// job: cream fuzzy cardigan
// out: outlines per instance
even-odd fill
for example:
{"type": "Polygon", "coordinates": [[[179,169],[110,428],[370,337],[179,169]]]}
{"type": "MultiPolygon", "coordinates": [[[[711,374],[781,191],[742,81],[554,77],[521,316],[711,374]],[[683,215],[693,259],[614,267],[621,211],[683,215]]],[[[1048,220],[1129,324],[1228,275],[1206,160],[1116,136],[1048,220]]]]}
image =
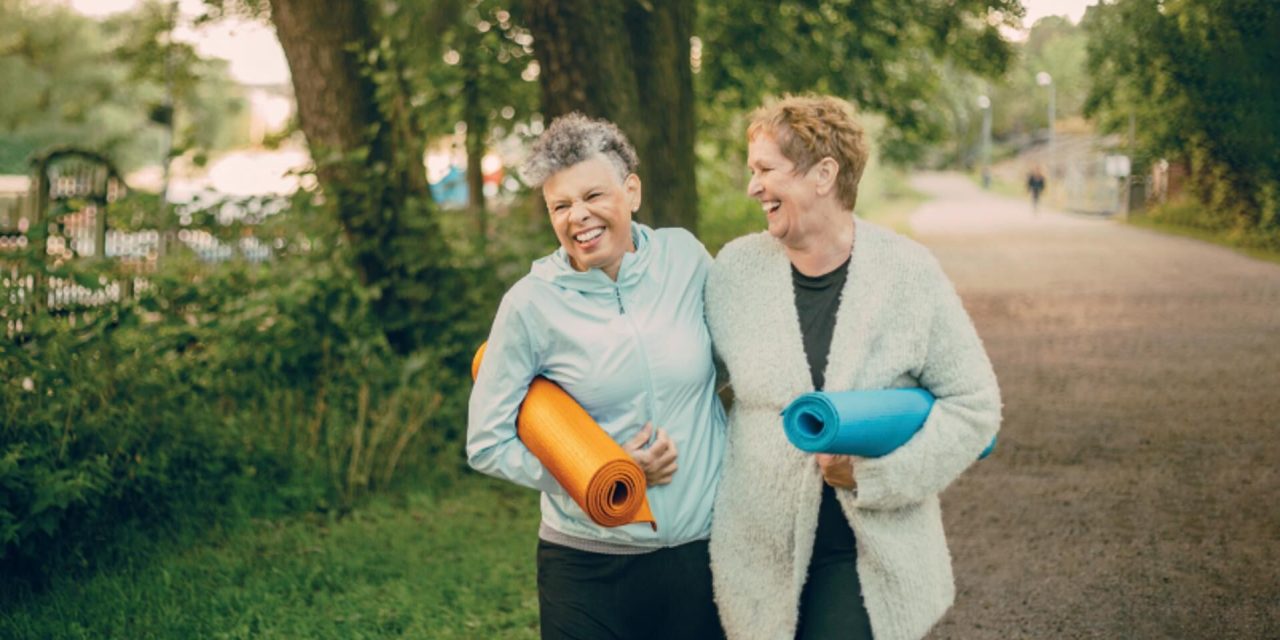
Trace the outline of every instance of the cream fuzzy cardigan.
{"type": "MultiPolygon", "coordinates": [[[[922,245],[857,218],[855,243],[838,313],[825,378],[827,391],[924,386],[938,398],[928,419],[912,440],[883,458],[854,460],[857,491],[837,490],[838,499],[857,539],[858,572],[876,640],[905,640],[923,637],[953,603],[955,591],[950,558],[943,530],[938,494],[974,461],[999,428],[1001,403],[995,375],[980,340],[956,292],[932,255],[922,245]]],[[[716,601],[729,639],[792,640],[797,626],[799,598],[812,552],[823,481],[813,457],[788,444],[779,413],[796,396],[813,390],[795,307],[790,263],[781,244],[764,232],[735,240],[718,254],[706,287],[707,313],[715,348],[728,369],[735,397],[728,425],[728,443],[710,542],[716,601]]]]}

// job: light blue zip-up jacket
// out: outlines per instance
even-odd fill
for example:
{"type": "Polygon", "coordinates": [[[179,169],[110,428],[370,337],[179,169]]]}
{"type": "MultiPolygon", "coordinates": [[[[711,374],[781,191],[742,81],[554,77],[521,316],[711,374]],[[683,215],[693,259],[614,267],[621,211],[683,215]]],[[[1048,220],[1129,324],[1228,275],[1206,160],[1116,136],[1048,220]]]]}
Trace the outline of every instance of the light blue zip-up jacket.
{"type": "Polygon", "coordinates": [[[712,260],[695,236],[682,229],[654,230],[635,222],[631,225],[637,251],[625,254],[615,283],[600,270],[574,271],[563,248],[534,262],[530,273],[515,284],[503,298],[492,327],[484,358],[470,400],[466,450],[470,466],[482,472],[542,491],[541,509],[543,526],[572,537],[628,547],[655,548],[674,546],[708,537],[725,440],[725,414],[714,390],[715,376],[709,332],[704,317],[703,288],[712,260]],[[648,501],[657,522],[657,531],[642,523],[610,528],[595,525],[517,437],[515,418],[531,381],[539,374],[561,385],[619,444],[630,440],[648,421],[667,430],[678,451],[678,469],[670,484],[648,488],[648,501]]]}

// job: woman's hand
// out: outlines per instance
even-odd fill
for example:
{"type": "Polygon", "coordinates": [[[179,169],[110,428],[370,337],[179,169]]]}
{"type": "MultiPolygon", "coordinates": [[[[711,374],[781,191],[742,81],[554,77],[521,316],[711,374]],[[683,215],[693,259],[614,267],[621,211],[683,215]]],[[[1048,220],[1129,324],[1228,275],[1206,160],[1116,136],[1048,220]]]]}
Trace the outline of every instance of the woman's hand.
{"type": "Polygon", "coordinates": [[[819,453],[814,455],[826,483],[834,488],[853,489],[857,486],[853,472],[852,457],[847,455],[836,455],[819,453]]]}
{"type": "Polygon", "coordinates": [[[647,445],[654,428],[651,423],[646,423],[639,433],[623,445],[623,449],[640,467],[645,472],[647,484],[653,486],[668,484],[677,470],[677,448],[664,429],[658,428],[655,441],[651,445],[647,445]]]}

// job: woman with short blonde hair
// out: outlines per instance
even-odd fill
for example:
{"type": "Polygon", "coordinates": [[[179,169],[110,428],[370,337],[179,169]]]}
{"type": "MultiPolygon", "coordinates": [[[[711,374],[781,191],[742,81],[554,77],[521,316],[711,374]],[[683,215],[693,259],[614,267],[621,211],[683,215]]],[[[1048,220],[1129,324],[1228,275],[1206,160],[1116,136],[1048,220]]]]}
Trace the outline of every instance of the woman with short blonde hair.
{"type": "Polygon", "coordinates": [[[955,590],[937,495],[978,457],[999,427],[1001,402],[996,379],[980,340],[951,283],[927,248],[853,215],[858,186],[868,156],[865,135],[848,102],[830,97],[788,97],[757,111],[748,129],[749,195],[761,203],[768,229],[730,242],[718,254],[706,287],[707,314],[714,344],[727,369],[735,398],[728,421],[728,443],[712,529],[710,550],[717,605],[727,636],[736,639],[842,638],[911,639],[923,637],[953,602],[955,590]],[[796,397],[806,392],[886,389],[921,386],[937,398],[924,425],[908,443],[878,459],[804,453],[787,442],[779,412],[796,397]]]}

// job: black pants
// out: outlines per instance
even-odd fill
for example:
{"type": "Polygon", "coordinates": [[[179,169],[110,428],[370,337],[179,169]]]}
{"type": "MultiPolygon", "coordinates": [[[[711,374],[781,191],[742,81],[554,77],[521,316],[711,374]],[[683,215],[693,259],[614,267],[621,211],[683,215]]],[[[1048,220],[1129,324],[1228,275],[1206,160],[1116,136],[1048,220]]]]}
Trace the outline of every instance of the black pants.
{"type": "Polygon", "coordinates": [[[713,640],[724,637],[713,600],[708,543],[701,541],[638,555],[617,555],[590,553],[539,540],[537,551],[537,578],[539,595],[541,636],[545,640],[639,640],[664,639],[713,640]]]}
{"type": "Polygon", "coordinates": [[[869,617],[866,611],[856,565],[857,555],[854,535],[840,507],[833,488],[824,484],[814,548],[805,585],[802,592],[797,640],[872,640],[869,617]]]}

